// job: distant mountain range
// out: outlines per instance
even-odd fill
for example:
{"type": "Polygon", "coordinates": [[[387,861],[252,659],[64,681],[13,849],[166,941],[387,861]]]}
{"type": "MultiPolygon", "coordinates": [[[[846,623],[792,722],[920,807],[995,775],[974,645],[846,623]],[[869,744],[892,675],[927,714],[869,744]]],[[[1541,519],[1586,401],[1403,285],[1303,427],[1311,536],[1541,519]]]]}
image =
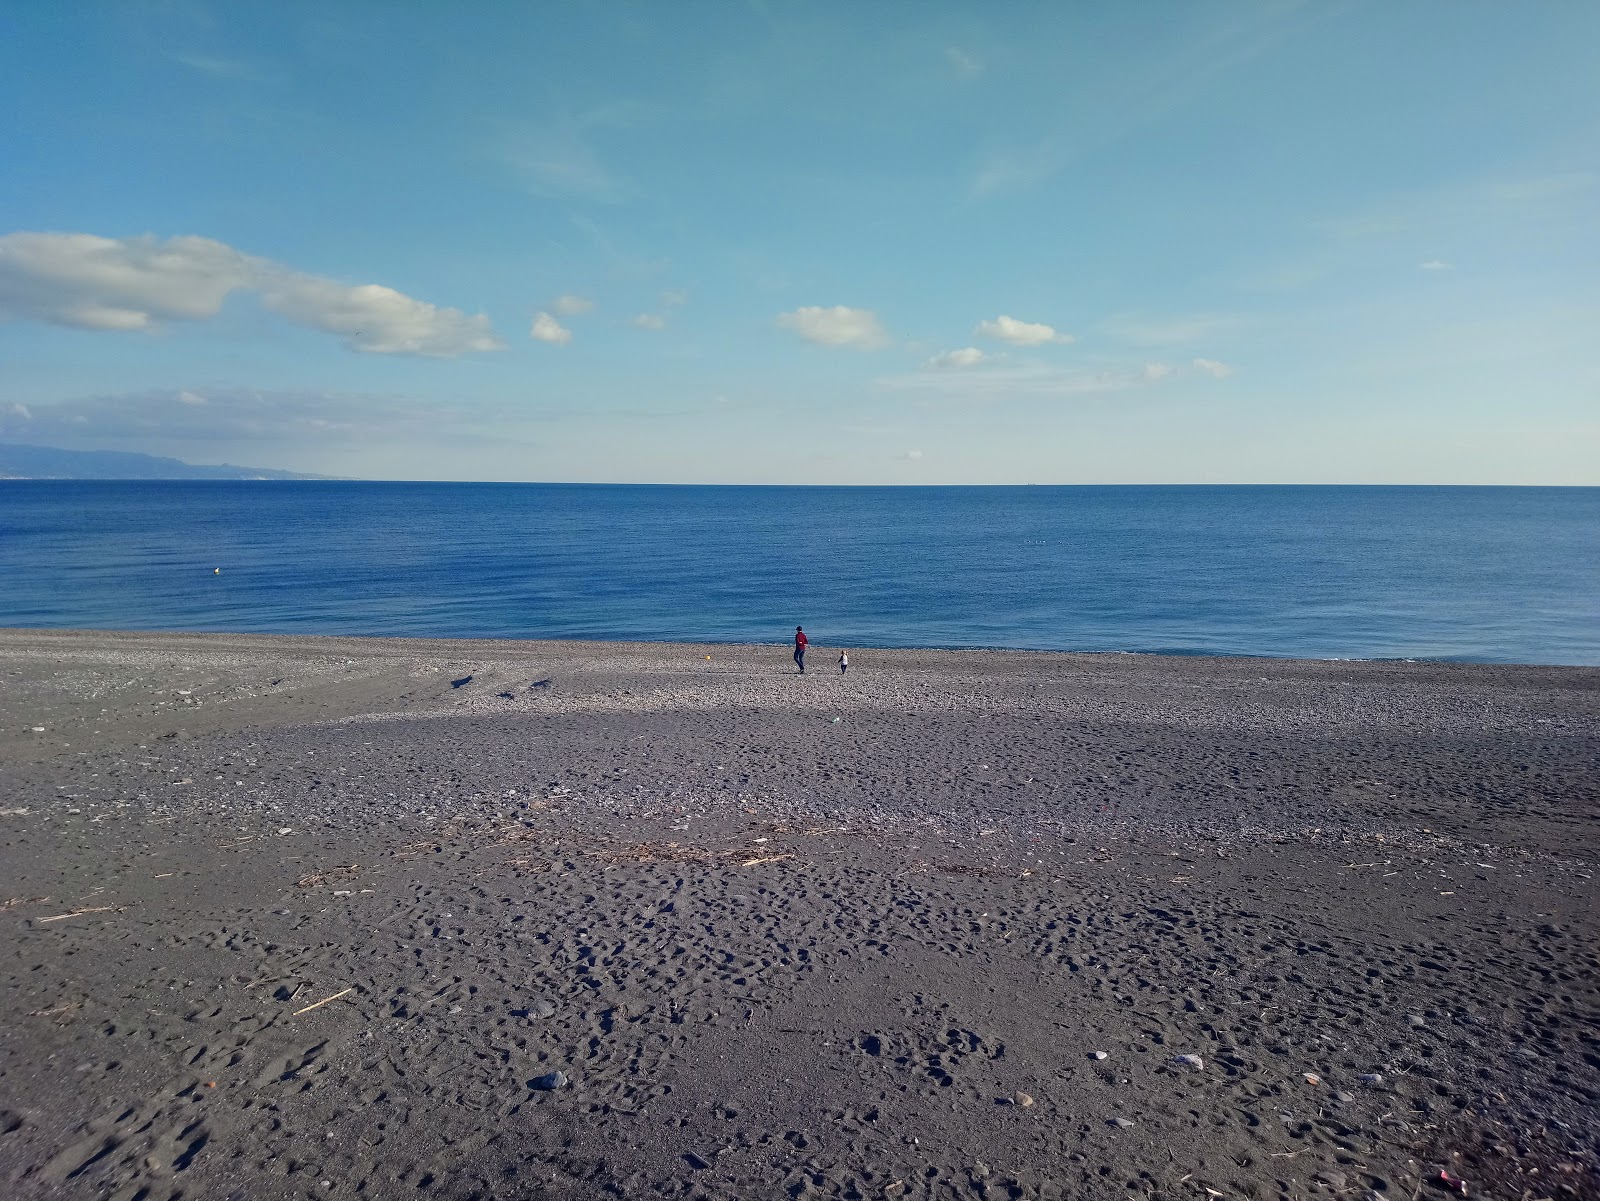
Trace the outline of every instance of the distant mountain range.
{"type": "Polygon", "coordinates": [[[0,444],[0,479],[100,479],[149,480],[204,479],[233,480],[323,480],[340,478],[279,470],[228,465],[192,465],[177,459],[118,451],[78,451],[32,445],[0,444]]]}

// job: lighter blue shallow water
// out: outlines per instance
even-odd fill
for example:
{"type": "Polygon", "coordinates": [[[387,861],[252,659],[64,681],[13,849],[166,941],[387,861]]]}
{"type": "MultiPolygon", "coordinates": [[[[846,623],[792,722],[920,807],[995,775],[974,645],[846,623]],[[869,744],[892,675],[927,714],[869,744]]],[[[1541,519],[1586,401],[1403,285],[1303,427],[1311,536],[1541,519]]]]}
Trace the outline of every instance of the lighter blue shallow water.
{"type": "Polygon", "coordinates": [[[1409,658],[1600,665],[1600,489],[1281,486],[926,488],[838,488],[185,481],[0,481],[0,626],[434,636],[784,642],[801,622],[819,645],[1025,648],[1330,658],[1409,658]]]}

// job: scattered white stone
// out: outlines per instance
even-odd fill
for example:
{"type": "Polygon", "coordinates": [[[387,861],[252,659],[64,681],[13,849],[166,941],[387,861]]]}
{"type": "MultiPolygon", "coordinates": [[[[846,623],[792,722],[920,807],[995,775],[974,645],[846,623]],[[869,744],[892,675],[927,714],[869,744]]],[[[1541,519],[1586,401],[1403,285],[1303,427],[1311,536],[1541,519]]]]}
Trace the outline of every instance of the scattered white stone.
{"type": "Polygon", "coordinates": [[[1098,1061],[1103,1061],[1108,1057],[1107,1053],[1103,1051],[1093,1051],[1090,1057],[1098,1061]]]}
{"type": "Polygon", "coordinates": [[[1371,1084],[1380,1084],[1384,1081],[1381,1073],[1362,1074],[1359,1078],[1361,1082],[1371,1084]]]}
{"type": "Polygon", "coordinates": [[[1204,1062],[1201,1056],[1190,1054],[1183,1054],[1174,1057],[1173,1062],[1181,1066],[1187,1067],[1196,1070],[1203,1070],[1204,1066],[1204,1062]]]}

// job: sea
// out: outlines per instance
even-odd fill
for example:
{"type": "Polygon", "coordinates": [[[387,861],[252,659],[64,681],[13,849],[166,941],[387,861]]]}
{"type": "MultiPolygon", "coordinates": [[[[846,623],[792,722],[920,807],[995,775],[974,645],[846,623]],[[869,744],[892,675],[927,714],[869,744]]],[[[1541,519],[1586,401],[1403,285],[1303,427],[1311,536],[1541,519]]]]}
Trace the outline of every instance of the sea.
{"type": "Polygon", "coordinates": [[[0,480],[0,626],[451,637],[786,643],[801,623],[817,647],[1009,648],[1196,655],[1600,665],[1600,488],[1302,486],[761,487],[280,481],[112,481],[0,480]]]}

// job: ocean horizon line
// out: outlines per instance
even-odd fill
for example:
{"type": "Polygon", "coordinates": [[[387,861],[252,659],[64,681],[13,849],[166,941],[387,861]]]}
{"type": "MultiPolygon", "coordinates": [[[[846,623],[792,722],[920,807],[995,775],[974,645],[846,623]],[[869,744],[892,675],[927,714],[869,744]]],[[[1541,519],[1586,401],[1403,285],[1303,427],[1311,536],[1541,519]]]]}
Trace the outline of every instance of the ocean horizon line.
{"type": "Polygon", "coordinates": [[[1600,489],[1600,484],[1541,483],[1311,482],[1278,481],[1194,482],[955,483],[823,483],[563,480],[471,480],[335,477],[288,479],[264,477],[225,478],[103,477],[36,476],[32,477],[0,477],[0,484],[115,484],[200,485],[204,486],[258,484],[322,486],[360,484],[497,487],[634,488],[707,488],[765,490],[916,490],[1129,489],[1317,489],[1554,490],[1579,491],[1600,489]]]}

